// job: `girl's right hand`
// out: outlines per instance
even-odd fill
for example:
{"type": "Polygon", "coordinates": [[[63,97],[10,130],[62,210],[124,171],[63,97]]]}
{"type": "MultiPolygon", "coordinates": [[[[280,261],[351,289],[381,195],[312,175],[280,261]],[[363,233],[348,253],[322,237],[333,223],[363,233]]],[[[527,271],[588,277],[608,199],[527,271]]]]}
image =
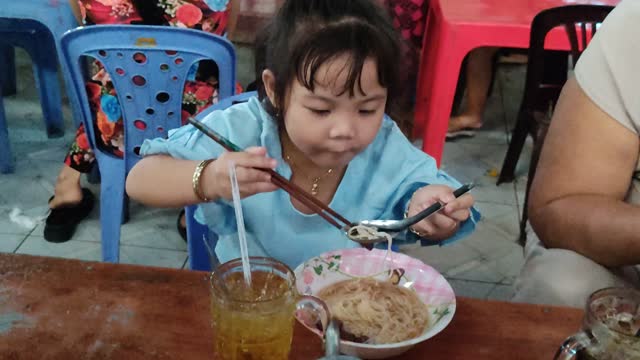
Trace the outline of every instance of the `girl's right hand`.
{"type": "Polygon", "coordinates": [[[232,200],[232,194],[229,170],[229,162],[234,161],[236,168],[236,173],[241,199],[258,193],[275,191],[278,187],[271,182],[271,175],[265,171],[259,169],[275,169],[277,164],[276,160],[266,156],[266,148],[262,147],[251,147],[242,152],[225,152],[208,166],[205,169],[203,189],[206,197],[210,199],[223,198],[228,200],[232,200]]]}

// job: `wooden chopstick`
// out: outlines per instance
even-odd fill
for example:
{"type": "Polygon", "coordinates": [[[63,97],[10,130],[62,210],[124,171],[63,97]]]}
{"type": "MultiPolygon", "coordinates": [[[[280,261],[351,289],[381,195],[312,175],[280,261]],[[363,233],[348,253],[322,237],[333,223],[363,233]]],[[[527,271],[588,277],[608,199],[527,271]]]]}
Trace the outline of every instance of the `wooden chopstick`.
{"type": "MultiPolygon", "coordinates": [[[[315,212],[332,225],[341,230],[346,230],[354,224],[352,223],[316,198],[271,169],[263,169],[271,175],[272,182],[315,212]],[[345,224],[341,226],[336,220],[345,224]],[[335,219],[330,218],[326,213],[334,217],[335,219]]],[[[188,117],[187,121],[210,138],[218,143],[227,150],[233,152],[244,151],[242,149],[203,123],[192,117],[188,117]]]]}
{"type": "MultiPolygon", "coordinates": [[[[293,192],[289,193],[301,202],[302,200],[295,196],[299,195],[307,199],[318,208],[325,211],[349,227],[353,225],[351,222],[346,219],[329,207],[316,198],[305,191],[293,183],[289,181],[278,173],[268,168],[268,172],[272,175],[272,177],[283,184],[292,188],[293,192]]],[[[308,206],[313,209],[315,207],[308,206]]]]}
{"type": "Polygon", "coordinates": [[[308,198],[300,195],[291,185],[294,185],[290,182],[285,180],[284,182],[273,175],[280,175],[271,170],[267,172],[269,172],[272,176],[272,182],[311,209],[320,216],[332,225],[339,229],[345,228],[342,226],[324,212],[325,211],[324,207],[321,207],[315,204],[308,198]]]}

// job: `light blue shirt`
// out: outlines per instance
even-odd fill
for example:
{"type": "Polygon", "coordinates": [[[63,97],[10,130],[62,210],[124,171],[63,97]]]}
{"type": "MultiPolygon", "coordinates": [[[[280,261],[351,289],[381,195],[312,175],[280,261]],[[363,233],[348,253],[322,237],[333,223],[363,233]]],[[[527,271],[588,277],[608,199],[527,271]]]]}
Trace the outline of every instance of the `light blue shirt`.
{"type": "MultiPolygon", "coordinates": [[[[329,206],[351,221],[366,219],[401,219],[414,191],[428,184],[444,184],[456,189],[460,185],[456,180],[438,169],[433,158],[414,147],[401,132],[395,123],[385,116],[379,132],[373,142],[350,162],[342,180],[329,206]]],[[[304,214],[293,207],[288,194],[281,190],[259,194],[243,199],[242,204],[250,256],[271,256],[294,268],[303,261],[327,251],[360,246],[315,214],[304,214]]],[[[264,109],[257,98],[251,98],[248,102],[234,105],[224,110],[211,112],[203,122],[240,147],[265,146],[270,156],[278,161],[276,171],[289,180],[293,172],[282,157],[280,139],[276,123],[264,109]]],[[[225,149],[192,126],[188,125],[169,132],[169,139],[146,140],[141,148],[141,155],[168,154],[175,158],[197,160],[217,158],[225,149]]],[[[221,263],[240,256],[235,215],[232,203],[224,199],[214,202],[201,204],[196,213],[196,219],[210,228],[218,237],[215,252],[221,263]]],[[[456,234],[442,243],[450,243],[470,233],[481,216],[473,208],[471,218],[464,222],[456,234]]],[[[416,241],[418,237],[407,235],[402,241],[416,241]]]]}

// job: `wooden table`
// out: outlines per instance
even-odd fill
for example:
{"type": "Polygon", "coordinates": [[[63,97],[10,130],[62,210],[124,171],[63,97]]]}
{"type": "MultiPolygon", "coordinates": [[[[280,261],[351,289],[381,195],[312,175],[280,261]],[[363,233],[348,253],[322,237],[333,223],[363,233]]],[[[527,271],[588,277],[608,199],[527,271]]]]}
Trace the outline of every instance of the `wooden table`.
{"type": "MultiPolygon", "coordinates": [[[[209,316],[207,273],[190,271],[100,263],[12,254],[0,254],[0,359],[212,359],[213,337],[209,316]]],[[[458,298],[458,307],[452,323],[437,336],[415,347],[401,358],[410,359],[550,359],[564,338],[578,329],[581,323],[582,311],[577,309],[539,306],[458,298]]],[[[322,356],[321,342],[316,336],[296,323],[291,359],[309,360],[322,356]]]]}
{"type": "MultiPolygon", "coordinates": [[[[537,13],[549,8],[573,4],[616,5],[621,0],[435,0],[428,0],[429,6],[418,76],[413,136],[423,138],[423,151],[434,157],[439,165],[441,158],[458,78],[464,57],[473,49],[486,46],[512,48],[529,48],[531,22],[537,13]]],[[[558,28],[549,34],[544,47],[556,50],[568,50],[569,46],[566,33],[558,28]]]]}

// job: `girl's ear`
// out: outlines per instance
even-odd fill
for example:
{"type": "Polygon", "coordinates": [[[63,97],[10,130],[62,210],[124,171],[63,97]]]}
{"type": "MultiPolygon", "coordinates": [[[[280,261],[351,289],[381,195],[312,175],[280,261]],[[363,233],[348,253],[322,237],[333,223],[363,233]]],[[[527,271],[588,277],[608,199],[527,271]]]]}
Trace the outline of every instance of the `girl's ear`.
{"type": "Polygon", "coordinates": [[[272,71],[266,68],[262,73],[262,81],[266,94],[274,108],[277,107],[275,92],[275,77],[272,71]]]}

